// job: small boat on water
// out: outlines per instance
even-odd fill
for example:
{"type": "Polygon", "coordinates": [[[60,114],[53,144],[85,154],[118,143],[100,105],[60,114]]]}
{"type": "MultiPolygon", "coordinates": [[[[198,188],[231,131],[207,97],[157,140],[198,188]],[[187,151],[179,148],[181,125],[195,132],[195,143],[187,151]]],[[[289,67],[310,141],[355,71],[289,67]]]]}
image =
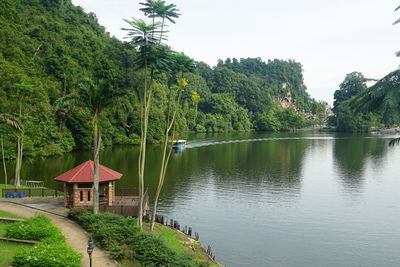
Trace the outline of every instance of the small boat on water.
{"type": "Polygon", "coordinates": [[[175,149],[181,149],[185,148],[185,147],[187,143],[187,141],[185,140],[172,140],[172,148],[175,149]]]}

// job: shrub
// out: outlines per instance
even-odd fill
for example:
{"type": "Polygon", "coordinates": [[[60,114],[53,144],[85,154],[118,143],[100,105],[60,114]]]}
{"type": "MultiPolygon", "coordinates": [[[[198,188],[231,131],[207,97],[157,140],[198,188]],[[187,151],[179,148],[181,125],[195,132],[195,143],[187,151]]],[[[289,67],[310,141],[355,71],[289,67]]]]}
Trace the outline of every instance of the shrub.
{"type": "Polygon", "coordinates": [[[85,229],[93,234],[99,246],[106,249],[114,259],[120,259],[127,256],[129,245],[135,242],[135,238],[139,232],[136,219],[131,217],[126,218],[119,215],[108,213],[97,214],[85,213],[77,211],[69,212],[69,217],[75,220],[85,229]]]}
{"type": "Polygon", "coordinates": [[[99,246],[107,250],[114,259],[132,259],[140,262],[141,266],[151,267],[152,266],[178,266],[187,267],[198,266],[188,254],[178,254],[165,245],[163,241],[151,234],[141,233],[137,225],[136,219],[130,217],[126,218],[122,216],[109,213],[93,214],[86,212],[77,210],[69,212],[69,217],[75,220],[85,229],[93,234],[99,246]]]}
{"type": "Polygon", "coordinates": [[[82,256],[78,253],[74,251],[67,245],[63,242],[60,243],[55,243],[51,244],[41,243],[30,249],[23,250],[17,253],[14,258],[13,262],[13,266],[48,267],[80,267],[80,261],[82,256]]]}
{"type": "Polygon", "coordinates": [[[37,217],[31,218],[24,221],[12,224],[7,228],[7,236],[11,238],[30,240],[42,241],[43,240],[48,239],[47,244],[50,240],[50,242],[55,242],[59,241],[61,242],[65,240],[61,233],[59,229],[51,223],[50,219],[42,215],[38,215],[37,217]]]}
{"type": "Polygon", "coordinates": [[[141,262],[145,266],[179,266],[186,267],[197,266],[192,260],[190,256],[186,255],[179,255],[166,246],[160,239],[150,234],[143,233],[137,236],[136,241],[132,246],[134,253],[133,257],[141,262]]]}

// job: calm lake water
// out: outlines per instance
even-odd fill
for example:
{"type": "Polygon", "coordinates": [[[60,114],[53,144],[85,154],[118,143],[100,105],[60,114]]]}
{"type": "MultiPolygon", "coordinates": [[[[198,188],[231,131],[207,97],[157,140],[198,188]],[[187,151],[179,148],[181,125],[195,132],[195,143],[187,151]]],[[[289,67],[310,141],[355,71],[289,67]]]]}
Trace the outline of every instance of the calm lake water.
{"type": "MultiPolygon", "coordinates": [[[[204,246],[211,245],[218,261],[229,267],[262,266],[400,266],[400,147],[388,147],[388,142],[394,135],[342,135],[327,133],[301,133],[297,134],[260,134],[191,136],[189,146],[182,152],[173,155],[160,202],[159,213],[178,220],[182,225],[190,225],[199,234],[204,246]]],[[[55,187],[54,177],[90,158],[92,152],[80,151],[56,157],[24,163],[22,177],[34,180],[44,180],[47,187],[55,187]]],[[[117,184],[120,188],[137,186],[137,147],[122,146],[105,149],[101,155],[101,163],[123,173],[123,177],[117,184]]],[[[146,185],[154,196],[160,156],[160,146],[149,146],[146,185]]],[[[1,172],[0,181],[4,179],[1,172]]]]}

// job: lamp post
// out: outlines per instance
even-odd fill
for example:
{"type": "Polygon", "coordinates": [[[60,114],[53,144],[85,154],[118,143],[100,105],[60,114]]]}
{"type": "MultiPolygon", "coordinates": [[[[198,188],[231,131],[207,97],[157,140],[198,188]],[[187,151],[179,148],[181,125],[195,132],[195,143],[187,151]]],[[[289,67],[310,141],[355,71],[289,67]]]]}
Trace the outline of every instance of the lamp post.
{"type": "Polygon", "coordinates": [[[93,237],[89,237],[88,243],[87,252],[89,256],[90,262],[90,267],[92,267],[92,255],[94,248],[94,240],[91,238],[93,237]]]}

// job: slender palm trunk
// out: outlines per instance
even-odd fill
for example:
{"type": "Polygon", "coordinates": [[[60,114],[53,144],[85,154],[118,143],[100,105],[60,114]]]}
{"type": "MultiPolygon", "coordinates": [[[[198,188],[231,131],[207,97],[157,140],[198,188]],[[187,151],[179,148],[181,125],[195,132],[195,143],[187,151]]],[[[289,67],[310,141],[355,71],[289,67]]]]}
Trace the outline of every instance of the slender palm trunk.
{"type": "MultiPolygon", "coordinates": [[[[169,151],[167,156],[168,138],[169,134],[171,130],[174,125],[176,116],[178,110],[181,97],[181,92],[179,92],[178,99],[175,103],[173,113],[171,120],[168,119],[167,124],[164,140],[163,152],[161,165],[159,178],[159,182],[157,187],[156,194],[153,207],[151,222],[151,231],[155,230],[154,229],[155,220],[160,193],[162,189],[164,183],[166,172],[169,162],[172,151],[171,147],[169,151]]],[[[174,135],[173,134],[172,139],[174,139],[174,135]]]]}
{"type": "Polygon", "coordinates": [[[158,202],[160,194],[161,191],[163,186],[166,170],[168,165],[169,159],[171,153],[171,149],[167,157],[168,137],[169,131],[167,130],[166,132],[163,149],[163,153],[159,178],[159,182],[157,188],[154,202],[153,207],[151,222],[151,231],[155,230],[154,229],[155,219],[157,211],[158,202]]]}
{"type": "MultiPolygon", "coordinates": [[[[17,154],[16,161],[15,178],[14,185],[18,188],[21,184],[20,180],[20,176],[22,164],[23,152],[24,138],[24,134],[25,133],[21,132],[20,136],[17,137],[17,154]]],[[[20,100],[19,107],[19,117],[23,116],[22,115],[22,100],[20,100]]]]}
{"type": "Polygon", "coordinates": [[[159,44],[161,44],[162,40],[163,32],[165,17],[164,16],[162,19],[161,31],[159,40],[159,44]]]}
{"type": "Polygon", "coordinates": [[[23,134],[20,135],[22,136],[18,136],[17,139],[17,151],[16,162],[15,175],[15,179],[14,184],[17,188],[18,187],[21,185],[20,179],[20,175],[22,163],[23,151],[23,134]]]}
{"type": "Polygon", "coordinates": [[[99,154],[101,142],[101,134],[98,127],[97,116],[98,116],[97,111],[95,115],[94,128],[94,173],[93,182],[94,180],[93,187],[93,191],[94,195],[93,200],[93,213],[96,214],[99,212],[99,154]]]}
{"type": "Polygon", "coordinates": [[[142,119],[141,138],[141,142],[139,156],[139,163],[138,167],[139,173],[139,197],[138,220],[138,224],[142,229],[143,225],[143,217],[144,213],[143,209],[144,203],[144,173],[146,157],[147,136],[148,122],[152,96],[152,80],[153,72],[150,78],[150,82],[148,85],[147,77],[148,69],[147,65],[147,61],[145,61],[145,80],[143,101],[142,110],[143,108],[142,114],[143,118],[142,119]]]}
{"type": "Polygon", "coordinates": [[[5,178],[5,186],[7,187],[8,180],[7,169],[6,170],[5,155],[4,150],[3,137],[1,137],[1,144],[2,154],[3,166],[5,178]]]}

